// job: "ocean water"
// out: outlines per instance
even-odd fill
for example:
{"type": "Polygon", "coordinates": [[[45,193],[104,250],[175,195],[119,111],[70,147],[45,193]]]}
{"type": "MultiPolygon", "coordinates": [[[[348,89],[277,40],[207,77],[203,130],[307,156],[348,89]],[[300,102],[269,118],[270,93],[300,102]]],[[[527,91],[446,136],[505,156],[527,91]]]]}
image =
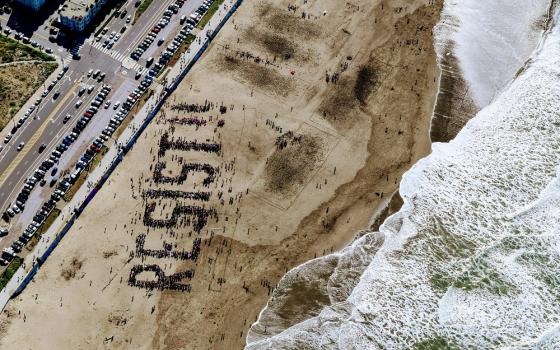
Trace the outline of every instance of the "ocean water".
{"type": "MultiPolygon", "coordinates": [[[[525,67],[513,80],[504,78],[502,85],[486,100],[490,103],[471,120],[451,143],[434,145],[432,154],[419,162],[404,176],[399,190],[406,204],[383,224],[378,232],[368,232],[343,251],[309,262],[291,271],[282,279],[269,302],[247,336],[248,349],[560,349],[560,28],[553,22],[551,28],[530,52],[531,60],[520,59],[514,73],[525,67]]],[[[481,16],[480,12],[461,12],[461,22],[481,16]]],[[[484,15],[509,24],[501,12],[484,15]]],[[[472,76],[469,81],[476,87],[479,82],[472,76]]]]}
{"type": "MultiPolygon", "coordinates": [[[[469,84],[473,99],[479,108],[486,106],[512,78],[530,56],[538,44],[541,38],[551,0],[446,0],[442,18],[436,30],[439,43],[446,43],[449,39],[454,45],[454,52],[458,59],[463,77],[469,84]]],[[[437,54],[443,55],[444,51],[437,54]]]]}

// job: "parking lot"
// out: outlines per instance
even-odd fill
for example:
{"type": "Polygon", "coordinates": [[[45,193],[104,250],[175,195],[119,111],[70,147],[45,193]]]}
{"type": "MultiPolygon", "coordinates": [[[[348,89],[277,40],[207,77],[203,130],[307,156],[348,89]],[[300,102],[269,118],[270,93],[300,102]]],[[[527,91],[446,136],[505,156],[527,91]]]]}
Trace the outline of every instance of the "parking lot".
{"type": "MultiPolygon", "coordinates": [[[[157,77],[164,69],[170,58],[185,41],[199,18],[207,10],[209,3],[179,1],[159,2],[152,10],[162,16],[153,18],[144,14],[135,25],[141,25],[143,18],[145,23],[142,27],[124,29],[127,43],[132,38],[128,47],[116,33],[111,40],[112,29],[126,23],[129,13],[116,15],[106,28],[107,39],[88,39],[80,51],[80,60],[73,60],[67,55],[58,57],[64,62],[58,78],[42,92],[40,100],[34,108],[20,112],[24,119],[19,128],[3,132],[4,138],[9,134],[5,150],[0,156],[0,163],[5,165],[0,186],[0,200],[3,210],[4,227],[8,232],[0,241],[0,246],[3,250],[1,264],[5,265],[26,245],[45,222],[53,210],[63,205],[61,199],[99,152],[112,141],[113,134],[128,115],[141,96],[157,82],[157,77]],[[133,52],[134,43],[141,42],[158,27],[164,41],[159,46],[153,42],[149,47],[153,60],[151,64],[141,61],[135,65],[123,54],[133,52]],[[114,41],[111,49],[97,47],[100,42],[105,44],[105,40],[114,41]],[[188,23],[185,13],[198,11],[188,23]],[[118,55],[113,54],[121,47],[118,55]]],[[[52,49],[53,56],[62,51],[60,47],[52,49]]],[[[126,9],[135,4],[130,3],[122,8],[126,9]]]]}

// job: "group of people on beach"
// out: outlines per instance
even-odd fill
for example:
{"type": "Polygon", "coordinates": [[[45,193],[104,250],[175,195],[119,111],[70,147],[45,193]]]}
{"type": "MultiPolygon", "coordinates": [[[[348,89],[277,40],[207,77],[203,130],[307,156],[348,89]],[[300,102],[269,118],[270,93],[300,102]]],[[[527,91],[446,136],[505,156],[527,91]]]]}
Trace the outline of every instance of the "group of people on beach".
{"type": "Polygon", "coordinates": [[[191,280],[194,276],[195,271],[192,269],[175,273],[170,275],[166,275],[162,268],[156,264],[137,264],[131,269],[128,282],[128,285],[144,289],[153,290],[153,289],[164,290],[175,290],[191,292],[192,288],[191,284],[180,283],[186,279],[191,280]],[[156,280],[143,280],[137,279],[137,276],[144,272],[153,272],[156,276],[156,280]]]}
{"type": "Polygon", "coordinates": [[[170,108],[171,111],[192,112],[190,113],[204,113],[210,111],[213,107],[214,109],[214,103],[207,101],[205,101],[202,105],[198,104],[194,104],[182,103],[173,104],[170,108]]]}
{"type": "Polygon", "coordinates": [[[146,234],[139,234],[136,240],[135,258],[141,258],[143,262],[146,257],[150,257],[158,259],[171,258],[178,260],[191,260],[196,261],[200,253],[201,243],[201,239],[197,238],[193,241],[192,250],[188,251],[183,249],[179,250],[173,250],[173,246],[171,243],[163,242],[163,249],[145,249],[146,234]]]}
{"type": "MultiPolygon", "coordinates": [[[[158,144],[153,152],[153,166],[150,166],[151,177],[142,181],[152,187],[139,191],[145,209],[139,218],[146,229],[146,233],[140,233],[136,238],[136,247],[130,258],[140,259],[140,263],[133,266],[130,272],[128,284],[137,288],[149,289],[191,291],[191,285],[180,282],[186,279],[190,280],[194,275],[194,268],[170,275],[165,272],[167,264],[163,268],[153,261],[164,259],[197,261],[201,251],[201,237],[194,238],[191,250],[181,248],[180,244],[170,242],[180,238],[175,229],[191,227],[193,234],[200,234],[211,218],[218,221],[217,210],[204,204],[210,201],[212,192],[207,189],[216,181],[220,169],[207,163],[186,162],[181,153],[191,151],[209,153],[221,156],[221,143],[207,140],[203,142],[174,136],[176,129],[188,127],[206,127],[210,125],[206,119],[189,116],[170,119],[162,119],[169,127],[161,132],[158,144]],[[193,191],[185,191],[182,187],[189,177],[203,173],[202,187],[207,190],[193,191]],[[156,249],[145,247],[154,245],[151,239],[147,244],[147,237],[154,234],[153,230],[165,229],[165,240],[163,232],[161,238],[163,245],[156,249]],[[180,170],[176,175],[166,164],[171,160],[180,170]],[[151,272],[153,277],[144,279],[139,276],[142,272],[151,272]],[[148,260],[152,264],[145,264],[148,260]]],[[[206,101],[203,105],[181,103],[170,106],[171,110],[193,113],[206,113],[217,106],[213,103],[206,101]]],[[[134,190],[134,181],[130,183],[134,190]]],[[[140,180],[137,185],[142,186],[140,180]]],[[[164,112],[161,118],[165,118],[164,112]]]]}
{"type": "Polygon", "coordinates": [[[171,217],[163,219],[154,219],[152,216],[158,205],[156,202],[146,203],[146,205],[144,213],[143,224],[148,227],[157,228],[169,228],[193,226],[195,232],[199,232],[206,226],[209,217],[213,217],[217,219],[217,213],[215,209],[206,209],[202,207],[194,205],[184,205],[177,202],[172,211],[171,217]],[[196,219],[191,220],[191,216],[196,219]]]}
{"type": "Polygon", "coordinates": [[[177,161],[181,168],[180,175],[171,177],[163,174],[163,172],[166,168],[166,162],[160,161],[155,165],[153,177],[156,184],[163,184],[182,185],[187,179],[189,173],[200,172],[204,172],[207,176],[202,182],[204,186],[207,186],[214,182],[217,171],[217,169],[209,164],[205,163],[187,163],[183,164],[183,159],[179,158],[177,161]]]}
{"type": "Polygon", "coordinates": [[[219,154],[221,150],[221,145],[217,143],[208,143],[210,142],[201,143],[196,140],[192,141],[181,137],[170,137],[169,133],[165,132],[162,136],[160,140],[159,145],[158,157],[164,157],[168,150],[187,151],[198,151],[210,153],[214,153],[219,154]]]}

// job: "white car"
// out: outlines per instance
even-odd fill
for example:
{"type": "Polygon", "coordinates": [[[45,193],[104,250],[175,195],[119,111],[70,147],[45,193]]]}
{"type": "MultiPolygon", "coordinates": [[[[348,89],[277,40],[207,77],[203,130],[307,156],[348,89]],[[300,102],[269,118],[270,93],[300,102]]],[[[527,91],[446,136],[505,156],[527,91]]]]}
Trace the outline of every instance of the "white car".
{"type": "Polygon", "coordinates": [[[25,144],[26,143],[22,142],[18,145],[17,150],[18,152],[22,150],[25,145],[25,144]]]}
{"type": "Polygon", "coordinates": [[[81,105],[83,101],[82,100],[78,100],[75,105],[76,108],[79,108],[81,105]]]}
{"type": "Polygon", "coordinates": [[[120,106],[120,101],[116,101],[113,106],[114,111],[115,110],[119,108],[118,107],[120,106]]]}

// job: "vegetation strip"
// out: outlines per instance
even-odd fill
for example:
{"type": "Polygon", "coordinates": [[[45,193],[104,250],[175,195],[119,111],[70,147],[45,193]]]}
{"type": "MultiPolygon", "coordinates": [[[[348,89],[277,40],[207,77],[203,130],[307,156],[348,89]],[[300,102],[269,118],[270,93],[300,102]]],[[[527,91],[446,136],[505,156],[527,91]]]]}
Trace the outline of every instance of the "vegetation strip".
{"type": "Polygon", "coordinates": [[[53,57],[30,46],[0,34],[0,66],[0,85],[0,130],[4,129],[12,118],[58,66],[53,57]],[[20,74],[23,70],[27,74],[20,74]]]}
{"type": "Polygon", "coordinates": [[[38,235],[41,235],[47,231],[59,215],[60,215],[61,211],[60,209],[55,207],[51,212],[45,221],[41,226],[37,232],[38,235]]]}
{"type": "Polygon", "coordinates": [[[23,261],[23,260],[20,256],[15,256],[15,258],[14,258],[0,277],[0,289],[3,289],[21,265],[23,261]]]}
{"type": "Polygon", "coordinates": [[[4,35],[0,35],[0,64],[8,63],[12,62],[21,61],[42,60],[40,61],[50,62],[55,61],[55,58],[32,47],[10,38],[4,35]]]}
{"type": "Polygon", "coordinates": [[[202,29],[203,29],[210,19],[223,3],[225,1],[223,0],[217,0],[213,1],[208,10],[201,19],[197,25],[197,28],[202,29]]]}
{"type": "Polygon", "coordinates": [[[173,67],[179,59],[184,52],[186,52],[194,40],[195,40],[196,36],[190,33],[188,33],[185,40],[180,46],[171,58],[168,63],[168,67],[173,67]]]}
{"type": "Polygon", "coordinates": [[[154,0],[143,0],[142,2],[136,10],[134,19],[133,24],[137,21],[139,17],[143,14],[153,1],[154,0]]]}

